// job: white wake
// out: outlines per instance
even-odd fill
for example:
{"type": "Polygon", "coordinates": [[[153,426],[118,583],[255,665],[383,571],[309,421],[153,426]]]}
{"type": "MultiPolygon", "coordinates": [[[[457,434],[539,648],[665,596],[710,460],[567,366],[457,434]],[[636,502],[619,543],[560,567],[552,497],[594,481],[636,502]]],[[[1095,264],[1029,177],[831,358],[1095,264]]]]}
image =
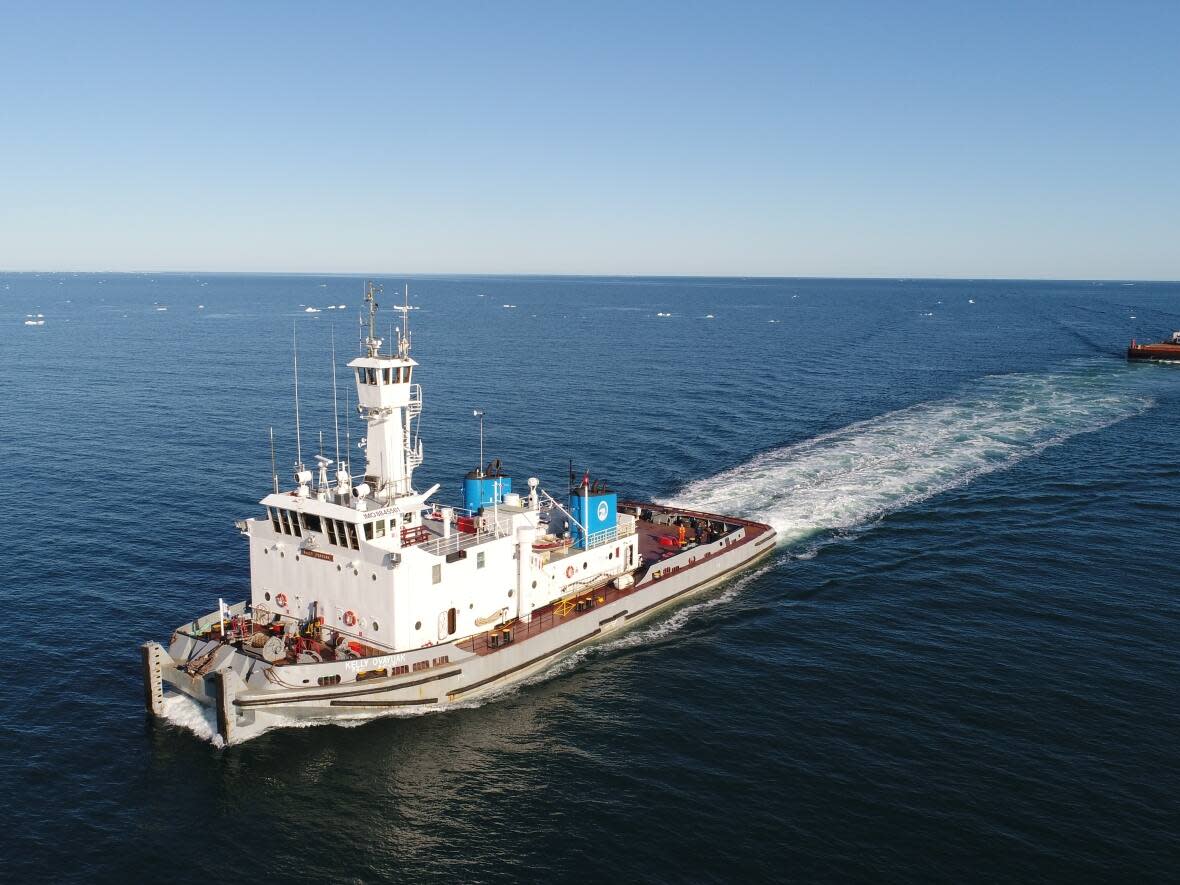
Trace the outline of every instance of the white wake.
{"type": "Polygon", "coordinates": [[[993,376],[974,384],[956,396],[891,412],[797,444],[769,451],[725,472],[691,483],[666,502],[708,511],[736,513],[774,525],[781,544],[791,544],[821,533],[850,529],[967,483],[979,476],[1006,468],[1081,433],[1094,431],[1149,409],[1154,400],[1133,388],[1127,373],[1074,373],[993,376]]]}

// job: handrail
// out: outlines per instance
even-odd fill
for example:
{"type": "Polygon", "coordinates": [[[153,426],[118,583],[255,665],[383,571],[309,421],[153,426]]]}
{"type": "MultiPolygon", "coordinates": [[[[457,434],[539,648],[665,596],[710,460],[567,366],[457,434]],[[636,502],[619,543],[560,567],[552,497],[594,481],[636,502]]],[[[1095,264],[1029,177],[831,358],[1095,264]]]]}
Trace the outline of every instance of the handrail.
{"type": "Polygon", "coordinates": [[[501,516],[490,529],[478,527],[474,533],[454,531],[450,537],[442,537],[420,544],[419,548],[437,556],[442,556],[466,547],[474,546],[494,539],[511,535],[513,522],[512,516],[501,516]]]}

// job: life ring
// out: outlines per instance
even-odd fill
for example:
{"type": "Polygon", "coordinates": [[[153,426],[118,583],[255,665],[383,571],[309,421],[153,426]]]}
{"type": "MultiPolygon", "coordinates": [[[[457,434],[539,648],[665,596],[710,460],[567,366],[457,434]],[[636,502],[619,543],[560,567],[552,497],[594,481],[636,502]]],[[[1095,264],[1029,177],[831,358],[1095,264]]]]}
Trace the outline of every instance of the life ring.
{"type": "Polygon", "coordinates": [[[343,614],[343,621],[346,626],[351,627],[357,623],[356,615],[350,609],[343,614]]]}
{"type": "Polygon", "coordinates": [[[286,608],[288,601],[286,595],[280,592],[275,598],[276,604],[281,607],[286,608]]]}
{"type": "Polygon", "coordinates": [[[572,565],[567,567],[566,574],[567,579],[572,578],[575,574],[575,570],[572,565]]]}

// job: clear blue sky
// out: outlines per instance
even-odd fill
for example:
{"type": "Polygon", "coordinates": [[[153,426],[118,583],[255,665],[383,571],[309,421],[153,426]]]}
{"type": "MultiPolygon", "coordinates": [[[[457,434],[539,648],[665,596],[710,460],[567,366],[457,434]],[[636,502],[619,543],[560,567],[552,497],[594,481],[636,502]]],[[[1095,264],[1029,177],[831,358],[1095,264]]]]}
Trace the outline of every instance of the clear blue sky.
{"type": "Polygon", "coordinates": [[[1180,279],[1180,3],[733,3],[46,3],[0,6],[0,269],[928,276],[1180,279]]]}

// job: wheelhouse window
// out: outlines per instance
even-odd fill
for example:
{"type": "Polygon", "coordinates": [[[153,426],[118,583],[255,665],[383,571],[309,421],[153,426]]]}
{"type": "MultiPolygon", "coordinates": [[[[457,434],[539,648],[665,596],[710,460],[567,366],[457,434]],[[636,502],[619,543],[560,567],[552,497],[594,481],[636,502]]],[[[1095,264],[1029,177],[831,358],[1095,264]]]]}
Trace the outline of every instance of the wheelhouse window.
{"type": "Polygon", "coordinates": [[[275,532],[278,533],[282,531],[277,508],[266,507],[267,511],[272,523],[275,532]]]}
{"type": "Polygon", "coordinates": [[[282,525],[282,531],[288,535],[292,534],[289,521],[288,512],[284,509],[279,509],[278,512],[280,516],[282,525]]]}
{"type": "Polygon", "coordinates": [[[348,546],[347,534],[343,520],[335,520],[337,536],[336,543],[343,548],[348,546]]]}
{"type": "Polygon", "coordinates": [[[349,544],[353,550],[359,550],[359,544],[356,523],[347,523],[349,542],[349,544]]]}
{"type": "Polygon", "coordinates": [[[334,522],[332,519],[325,519],[324,524],[329,541],[332,545],[337,545],[337,540],[334,522]]]}
{"type": "Polygon", "coordinates": [[[320,518],[318,515],[305,513],[303,516],[303,526],[306,530],[317,531],[322,531],[320,518]]]}
{"type": "Polygon", "coordinates": [[[396,383],[396,379],[394,376],[397,370],[395,369],[386,368],[382,369],[383,383],[386,384],[396,383]]]}
{"type": "Polygon", "coordinates": [[[372,541],[374,536],[374,525],[371,521],[364,524],[364,536],[367,541],[372,541]]]}
{"type": "Polygon", "coordinates": [[[374,536],[378,538],[386,536],[386,520],[382,518],[377,520],[373,526],[374,536]]]}

